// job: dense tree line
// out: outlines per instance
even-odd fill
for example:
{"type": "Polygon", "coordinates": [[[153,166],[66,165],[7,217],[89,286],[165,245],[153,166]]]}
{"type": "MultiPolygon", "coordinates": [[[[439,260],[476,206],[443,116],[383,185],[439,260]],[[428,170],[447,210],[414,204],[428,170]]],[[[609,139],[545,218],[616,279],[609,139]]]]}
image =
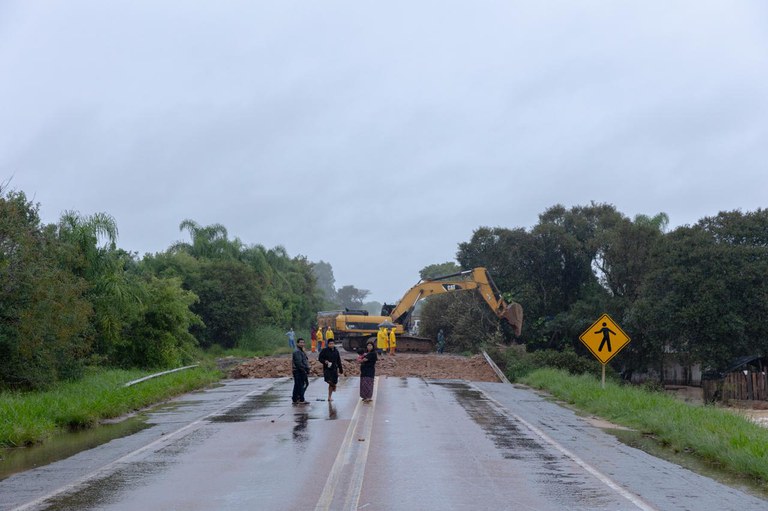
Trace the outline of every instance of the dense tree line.
{"type": "Polygon", "coordinates": [[[190,219],[181,223],[181,230],[190,232],[190,243],[176,243],[164,252],[142,258],[116,247],[118,230],[113,218],[106,214],[83,216],[75,212],[65,212],[57,224],[45,225],[40,221],[38,205],[28,200],[23,192],[0,190],[0,386],[15,388],[41,388],[59,380],[78,377],[88,365],[123,367],[168,367],[192,360],[196,346],[235,346],[240,338],[261,325],[308,327],[325,301],[314,276],[312,264],[302,257],[290,257],[282,247],[267,249],[259,245],[246,246],[238,239],[230,240],[223,225],[200,226],[190,219]]]}
{"type": "MultiPolygon", "coordinates": [[[[723,212],[666,233],[667,217],[664,213],[651,217],[640,215],[631,220],[610,205],[593,203],[568,209],[558,205],[546,210],[532,229],[480,227],[469,241],[459,244],[456,258],[461,268],[487,267],[500,289],[524,307],[526,319],[522,337],[518,340],[530,350],[551,349],[584,351],[577,337],[603,312],[607,312],[631,334],[632,341],[613,364],[625,371],[659,368],[665,353],[674,353],[684,361],[701,363],[705,369],[722,369],[738,356],[768,353],[768,210],[723,212]]],[[[467,349],[481,338],[510,338],[508,331],[501,331],[483,303],[457,294],[435,297],[424,308],[426,333],[433,336],[440,327],[452,332],[455,350],[467,349]]]]}
{"type": "Polygon", "coordinates": [[[193,332],[204,348],[216,344],[226,348],[234,347],[239,339],[261,325],[308,328],[314,320],[316,313],[327,302],[318,286],[312,263],[302,256],[290,258],[283,247],[268,249],[260,245],[245,246],[239,239],[229,240],[226,227],[216,224],[204,228],[190,219],[181,223],[181,229],[189,232],[192,241],[174,244],[164,253],[145,256],[142,265],[157,276],[181,278],[183,286],[196,294],[199,299],[190,309],[202,319],[202,324],[193,327],[193,332]]]}
{"type": "MultiPolygon", "coordinates": [[[[197,346],[230,348],[262,326],[309,328],[318,310],[368,307],[366,291],[347,284],[336,290],[331,264],[289,256],[281,246],[269,249],[230,238],[223,225],[202,226],[191,220],[181,221],[180,230],[189,234],[189,241],[172,244],[166,251],[141,257],[116,247],[118,230],[113,218],[103,213],[87,216],[65,211],[57,224],[42,224],[37,206],[21,192],[0,189],[0,387],[39,388],[61,379],[78,377],[88,365],[127,367],[166,367],[190,361],[197,346]]],[[[736,356],[768,353],[768,210],[723,212],[667,233],[667,215],[626,217],[610,205],[593,203],[568,209],[559,205],[547,209],[533,228],[478,227],[469,241],[459,244],[456,261],[426,266],[420,277],[430,278],[485,265],[506,298],[523,304],[526,324],[520,341],[530,350],[584,350],[577,338],[602,312],[607,312],[629,332],[633,340],[614,364],[627,371],[658,367],[666,352],[716,370],[724,367],[736,356]]],[[[466,292],[433,297],[422,307],[423,334],[435,337],[440,327],[450,334],[450,348],[459,351],[473,349],[479,339],[511,342],[512,332],[500,325],[481,299],[466,292]]]]}

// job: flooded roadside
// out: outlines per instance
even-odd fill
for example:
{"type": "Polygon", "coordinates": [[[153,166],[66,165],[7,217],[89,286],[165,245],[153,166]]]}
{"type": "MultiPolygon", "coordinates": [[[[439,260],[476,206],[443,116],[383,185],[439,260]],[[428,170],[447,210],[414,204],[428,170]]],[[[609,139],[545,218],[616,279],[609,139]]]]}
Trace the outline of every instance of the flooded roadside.
{"type": "Polygon", "coordinates": [[[731,487],[736,488],[763,499],[768,499],[768,489],[758,481],[730,472],[713,462],[709,462],[692,452],[675,450],[665,445],[653,436],[625,428],[602,428],[605,432],[612,435],[626,445],[643,451],[658,458],[663,459],[697,473],[718,481],[731,487]]]}
{"type": "Polygon", "coordinates": [[[78,431],[62,433],[54,436],[41,444],[27,447],[9,448],[0,449],[0,481],[16,473],[42,466],[71,456],[79,452],[99,446],[115,439],[134,434],[150,426],[147,422],[147,415],[142,413],[127,418],[118,422],[105,423],[97,427],[78,431]]]}

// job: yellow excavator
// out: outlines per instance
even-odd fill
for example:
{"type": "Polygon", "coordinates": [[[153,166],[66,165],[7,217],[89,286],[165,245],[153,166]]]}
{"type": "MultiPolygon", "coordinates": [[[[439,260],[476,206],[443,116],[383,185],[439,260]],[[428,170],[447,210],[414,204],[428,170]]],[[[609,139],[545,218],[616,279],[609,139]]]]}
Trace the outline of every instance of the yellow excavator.
{"type": "Polygon", "coordinates": [[[367,311],[357,310],[322,311],[317,313],[317,322],[320,327],[330,327],[334,332],[336,340],[341,342],[346,351],[357,351],[362,350],[369,339],[376,341],[376,334],[381,324],[390,325],[395,328],[398,351],[431,352],[434,348],[434,339],[411,335],[410,329],[414,307],[423,298],[448,292],[477,290],[485,301],[497,316],[511,325],[517,337],[521,334],[523,319],[523,308],[517,303],[506,303],[485,267],[479,267],[474,269],[431,279],[422,280],[408,290],[396,305],[384,305],[380,316],[369,315],[367,311]]]}

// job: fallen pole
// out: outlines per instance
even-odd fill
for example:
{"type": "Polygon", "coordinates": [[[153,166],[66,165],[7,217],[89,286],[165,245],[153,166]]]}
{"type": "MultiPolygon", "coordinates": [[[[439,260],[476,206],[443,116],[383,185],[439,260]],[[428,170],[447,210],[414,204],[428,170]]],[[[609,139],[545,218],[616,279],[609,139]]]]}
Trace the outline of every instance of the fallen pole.
{"type": "Polygon", "coordinates": [[[501,381],[501,382],[509,384],[511,383],[504,374],[487,353],[484,349],[482,353],[488,363],[501,381]]]}
{"type": "Polygon", "coordinates": [[[192,368],[200,366],[199,364],[195,364],[158,373],[150,375],[125,383],[122,387],[128,387],[141,382],[157,377],[176,372],[192,368]]]}

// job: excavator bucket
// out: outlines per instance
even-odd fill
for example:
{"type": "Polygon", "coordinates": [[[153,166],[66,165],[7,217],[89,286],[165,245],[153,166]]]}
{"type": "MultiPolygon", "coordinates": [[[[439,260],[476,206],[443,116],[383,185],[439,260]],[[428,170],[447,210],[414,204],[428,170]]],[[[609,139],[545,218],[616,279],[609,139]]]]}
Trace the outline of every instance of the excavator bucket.
{"type": "Polygon", "coordinates": [[[516,337],[521,335],[523,321],[523,310],[521,304],[513,303],[506,307],[501,316],[512,326],[516,337]]]}

